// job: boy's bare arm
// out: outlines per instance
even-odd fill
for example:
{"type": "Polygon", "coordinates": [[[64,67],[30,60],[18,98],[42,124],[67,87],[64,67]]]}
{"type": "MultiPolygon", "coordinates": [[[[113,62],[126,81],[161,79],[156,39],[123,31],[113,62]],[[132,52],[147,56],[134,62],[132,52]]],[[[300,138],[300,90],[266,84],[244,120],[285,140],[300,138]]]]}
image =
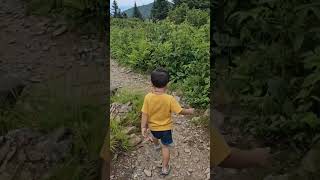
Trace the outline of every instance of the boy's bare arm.
{"type": "Polygon", "coordinates": [[[147,130],[147,126],[148,116],[146,113],[142,113],[141,122],[141,128],[142,136],[145,137],[146,137],[147,130]]]}
{"type": "Polygon", "coordinates": [[[227,158],[218,166],[225,168],[234,168],[239,169],[259,166],[264,167],[269,165],[269,161],[268,161],[270,157],[269,150],[270,152],[269,148],[258,148],[250,150],[241,150],[233,148],[231,153],[228,158],[227,158]]]}
{"type": "Polygon", "coordinates": [[[189,108],[185,109],[181,109],[183,110],[178,114],[185,115],[192,115],[194,112],[194,108],[189,108]]]}

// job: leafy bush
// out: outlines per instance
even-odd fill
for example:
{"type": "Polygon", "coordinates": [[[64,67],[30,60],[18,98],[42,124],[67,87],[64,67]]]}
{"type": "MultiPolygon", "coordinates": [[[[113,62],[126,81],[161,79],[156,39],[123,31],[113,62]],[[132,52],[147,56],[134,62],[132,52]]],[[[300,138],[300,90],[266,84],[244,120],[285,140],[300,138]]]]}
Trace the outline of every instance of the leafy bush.
{"type": "Polygon", "coordinates": [[[176,24],[180,24],[184,22],[186,22],[193,26],[197,27],[201,27],[203,25],[208,24],[209,18],[209,13],[206,11],[205,11],[198,9],[190,9],[186,3],[182,3],[182,4],[176,7],[171,11],[170,11],[168,15],[168,19],[172,22],[176,24]]]}
{"type": "Polygon", "coordinates": [[[189,9],[188,5],[184,3],[180,5],[179,6],[174,8],[174,10],[170,11],[168,15],[168,19],[176,24],[179,24],[185,21],[185,19],[187,12],[189,9]]]}
{"type": "Polygon", "coordinates": [[[234,103],[239,103],[250,115],[242,120],[244,129],[267,139],[273,140],[287,138],[292,140],[302,148],[313,143],[315,137],[319,136],[320,125],[319,96],[320,88],[319,49],[317,45],[320,41],[319,30],[320,17],[318,4],[314,1],[295,1],[291,2],[285,1],[266,1],[258,2],[248,1],[241,5],[239,1],[232,0],[227,2],[224,19],[226,20],[225,33],[218,32],[213,35],[214,42],[219,46],[212,50],[217,58],[217,68],[225,67],[226,70],[216,69],[221,73],[216,77],[221,79],[222,84],[234,98],[234,103]],[[228,59],[224,59],[226,53],[228,53],[228,59]],[[228,65],[222,64],[227,60],[228,65]]]}
{"type": "Polygon", "coordinates": [[[149,73],[154,69],[158,67],[165,67],[169,72],[171,76],[171,81],[182,85],[181,88],[186,95],[186,99],[191,105],[199,107],[206,107],[209,103],[208,92],[209,94],[209,68],[210,70],[209,62],[209,25],[207,24],[200,27],[196,27],[186,23],[176,25],[168,20],[160,21],[156,23],[125,19],[111,19],[111,55],[121,63],[129,66],[134,69],[149,73]]]}
{"type": "Polygon", "coordinates": [[[208,12],[196,9],[192,9],[192,10],[187,11],[186,17],[186,21],[192,25],[198,27],[199,27],[208,23],[209,18],[209,14],[208,12]]]}

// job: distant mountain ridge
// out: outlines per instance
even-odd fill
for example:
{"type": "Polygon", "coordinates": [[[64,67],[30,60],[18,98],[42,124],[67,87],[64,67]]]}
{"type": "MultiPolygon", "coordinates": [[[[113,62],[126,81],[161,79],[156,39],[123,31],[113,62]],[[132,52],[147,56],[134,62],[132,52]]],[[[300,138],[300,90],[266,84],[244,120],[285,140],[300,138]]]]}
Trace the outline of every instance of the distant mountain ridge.
{"type": "MultiPolygon", "coordinates": [[[[143,17],[143,18],[147,19],[145,18],[150,18],[151,10],[153,6],[153,3],[149,3],[151,4],[141,5],[143,6],[138,6],[138,8],[141,13],[143,17]]],[[[133,9],[134,9],[133,7],[127,10],[123,11],[124,12],[129,16],[127,17],[132,17],[133,13],[133,9]]]]}

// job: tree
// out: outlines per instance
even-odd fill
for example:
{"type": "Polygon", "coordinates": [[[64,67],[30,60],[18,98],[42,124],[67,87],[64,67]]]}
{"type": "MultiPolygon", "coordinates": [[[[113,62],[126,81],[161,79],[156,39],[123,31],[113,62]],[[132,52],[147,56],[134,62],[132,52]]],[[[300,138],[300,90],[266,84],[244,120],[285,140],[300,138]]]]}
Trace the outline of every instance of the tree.
{"type": "Polygon", "coordinates": [[[168,13],[168,17],[170,21],[174,22],[175,24],[179,24],[185,21],[187,13],[187,11],[189,11],[190,10],[187,4],[184,3],[178,6],[176,6],[176,8],[172,10],[168,13]]]}
{"type": "Polygon", "coordinates": [[[126,13],[124,12],[121,13],[122,18],[127,18],[128,17],[126,13]]]}
{"type": "Polygon", "coordinates": [[[182,3],[186,3],[189,7],[189,8],[193,9],[191,8],[202,9],[209,9],[210,7],[210,0],[173,0],[174,6],[175,7],[176,7],[182,4],[182,3]]]}
{"type": "Polygon", "coordinates": [[[169,6],[169,2],[166,0],[155,0],[153,4],[153,6],[151,12],[151,17],[153,21],[159,20],[163,20],[164,19],[168,16],[169,8],[170,8],[169,6]]]}
{"type": "Polygon", "coordinates": [[[175,7],[180,6],[178,5],[182,4],[182,1],[180,0],[173,0],[174,6],[175,7]]]}
{"type": "Polygon", "coordinates": [[[113,17],[118,17],[119,13],[118,14],[119,10],[118,12],[119,8],[117,4],[116,0],[114,0],[113,3],[112,7],[113,13],[113,17]]]}
{"type": "Polygon", "coordinates": [[[117,17],[119,18],[123,18],[122,15],[122,14],[120,7],[117,13],[117,17]]]}
{"type": "Polygon", "coordinates": [[[136,3],[135,1],[133,12],[133,18],[137,18],[143,20],[143,18],[141,13],[138,8],[136,4],[136,3]]]}

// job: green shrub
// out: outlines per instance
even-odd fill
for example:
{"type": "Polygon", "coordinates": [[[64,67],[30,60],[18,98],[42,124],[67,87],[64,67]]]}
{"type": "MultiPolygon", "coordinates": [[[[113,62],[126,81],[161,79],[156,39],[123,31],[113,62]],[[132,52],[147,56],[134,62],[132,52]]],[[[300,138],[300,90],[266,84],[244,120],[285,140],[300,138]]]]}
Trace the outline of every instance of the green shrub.
{"type": "Polygon", "coordinates": [[[143,22],[127,19],[111,19],[111,56],[123,64],[127,65],[140,72],[148,73],[158,67],[165,67],[170,73],[172,83],[184,84],[180,87],[186,94],[185,98],[191,105],[204,108],[208,105],[209,101],[208,95],[209,91],[209,71],[210,67],[209,54],[210,43],[209,42],[209,23],[198,28],[187,23],[177,25],[167,20],[155,23],[149,22],[143,22]]]}
{"type": "Polygon", "coordinates": [[[212,50],[216,52],[217,62],[216,71],[221,71],[217,77],[234,99],[234,103],[238,103],[250,114],[241,121],[242,129],[269,140],[287,139],[296,144],[299,148],[304,149],[314,142],[319,135],[320,125],[319,97],[320,87],[320,54],[318,43],[320,42],[319,29],[320,17],[318,13],[319,7],[315,1],[304,2],[300,1],[267,1],[258,3],[248,2],[243,7],[235,1],[226,3],[225,16],[225,29],[228,33],[215,33],[212,38],[219,47],[212,50]],[[223,64],[226,55],[221,53],[224,46],[228,51],[228,65],[223,64]],[[221,67],[226,67],[224,73],[221,67]]]}

